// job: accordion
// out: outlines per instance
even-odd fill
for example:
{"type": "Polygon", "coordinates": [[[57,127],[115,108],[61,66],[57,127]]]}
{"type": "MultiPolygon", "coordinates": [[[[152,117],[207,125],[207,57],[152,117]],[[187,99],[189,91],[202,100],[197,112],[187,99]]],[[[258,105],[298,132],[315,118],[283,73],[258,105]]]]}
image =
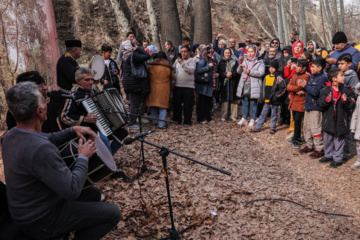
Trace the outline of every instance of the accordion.
{"type": "Polygon", "coordinates": [[[115,88],[109,88],[97,93],[81,102],[88,113],[92,112],[99,117],[98,118],[96,125],[98,129],[103,135],[108,136],[112,135],[114,138],[120,142],[122,140],[128,135],[128,132],[123,128],[130,120],[123,100],[118,92],[115,88]]]}

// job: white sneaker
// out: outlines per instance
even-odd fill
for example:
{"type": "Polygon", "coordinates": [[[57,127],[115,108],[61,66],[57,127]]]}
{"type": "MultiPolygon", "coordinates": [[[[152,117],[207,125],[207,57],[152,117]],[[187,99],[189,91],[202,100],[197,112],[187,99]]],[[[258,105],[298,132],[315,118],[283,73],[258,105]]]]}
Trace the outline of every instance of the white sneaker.
{"type": "Polygon", "coordinates": [[[202,124],[206,124],[208,122],[204,120],[205,121],[199,122],[202,124]]]}
{"type": "Polygon", "coordinates": [[[255,125],[255,120],[253,119],[251,119],[248,125],[250,127],[254,127],[255,125]]]}
{"type": "Polygon", "coordinates": [[[221,121],[224,122],[227,120],[225,118],[221,118],[221,121]]]}
{"type": "Polygon", "coordinates": [[[101,196],[101,197],[100,201],[103,202],[105,201],[105,197],[102,193],[101,196]]]}
{"type": "Polygon", "coordinates": [[[229,118],[233,121],[237,121],[237,119],[233,117],[231,117],[229,118]]]}
{"type": "Polygon", "coordinates": [[[286,138],[286,140],[291,140],[293,138],[294,134],[295,133],[290,133],[286,138]]]}
{"type": "Polygon", "coordinates": [[[243,118],[236,124],[241,125],[246,125],[247,123],[246,119],[243,118]]]}
{"type": "Polygon", "coordinates": [[[356,161],[355,163],[350,166],[351,168],[355,169],[359,167],[360,167],[360,161],[356,161]]]}

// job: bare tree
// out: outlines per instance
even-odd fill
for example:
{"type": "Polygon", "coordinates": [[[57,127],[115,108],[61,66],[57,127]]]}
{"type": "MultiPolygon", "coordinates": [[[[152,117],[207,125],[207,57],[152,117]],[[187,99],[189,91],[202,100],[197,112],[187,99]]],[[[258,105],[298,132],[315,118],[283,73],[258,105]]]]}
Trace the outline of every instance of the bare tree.
{"type": "Polygon", "coordinates": [[[210,0],[197,0],[195,1],[194,2],[194,12],[196,13],[194,17],[194,37],[193,42],[196,43],[201,43],[206,44],[212,41],[212,28],[211,13],[211,9],[210,0]]]}
{"type": "Polygon", "coordinates": [[[277,27],[278,31],[277,32],[277,36],[279,39],[281,44],[284,44],[285,40],[285,38],[283,26],[283,21],[281,13],[281,0],[276,0],[277,17],[277,27]]]}
{"type": "Polygon", "coordinates": [[[344,31],[344,21],[345,15],[344,4],[344,0],[340,0],[340,19],[341,17],[340,25],[340,29],[338,30],[343,31],[344,31]]]}
{"type": "Polygon", "coordinates": [[[280,0],[280,7],[282,19],[284,34],[284,45],[282,46],[290,45],[291,41],[290,36],[290,30],[288,21],[286,13],[284,9],[284,0],[280,0]]]}
{"type": "Polygon", "coordinates": [[[276,21],[274,16],[271,11],[269,7],[269,3],[266,2],[266,0],[262,0],[262,1],[267,13],[273,27],[275,33],[277,34],[278,31],[276,21]]]}
{"type": "Polygon", "coordinates": [[[159,39],[159,33],[157,24],[156,17],[154,9],[152,0],[146,0],[147,7],[150,21],[150,25],[152,38],[153,43],[157,46],[157,48],[161,50],[161,46],[162,46],[159,39]]]}
{"type": "Polygon", "coordinates": [[[258,22],[263,31],[271,38],[273,38],[273,37],[267,30],[263,25],[261,21],[256,14],[248,5],[246,0],[243,0],[243,2],[244,2],[247,9],[251,12],[258,22]]]}
{"type": "Polygon", "coordinates": [[[332,0],[332,6],[334,21],[335,25],[334,23],[334,27],[335,33],[339,28],[338,14],[337,7],[337,0],[332,0]]]}
{"type": "Polygon", "coordinates": [[[180,22],[177,7],[176,0],[160,0],[160,7],[161,29],[161,34],[162,42],[165,42],[167,40],[171,40],[176,46],[181,44],[181,38],[182,34],[181,33],[180,22]]]}
{"type": "Polygon", "coordinates": [[[299,0],[299,16],[300,34],[300,40],[305,43],[306,41],[306,26],[305,9],[305,1],[303,0],[299,0]]]}
{"type": "Polygon", "coordinates": [[[125,36],[127,32],[130,32],[129,24],[130,25],[128,20],[125,16],[124,12],[123,11],[120,7],[118,0],[110,0],[110,2],[113,8],[116,19],[118,25],[121,26],[122,34],[123,32],[122,36],[119,36],[120,38],[125,36]]]}

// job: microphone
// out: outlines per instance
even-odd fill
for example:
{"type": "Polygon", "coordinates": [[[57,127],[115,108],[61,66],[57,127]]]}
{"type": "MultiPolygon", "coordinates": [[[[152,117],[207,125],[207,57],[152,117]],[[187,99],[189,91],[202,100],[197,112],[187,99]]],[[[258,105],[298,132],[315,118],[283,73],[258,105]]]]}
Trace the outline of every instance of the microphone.
{"type": "Polygon", "coordinates": [[[127,138],[124,140],[124,144],[126,145],[130,144],[135,141],[139,139],[139,138],[143,138],[144,137],[150,133],[154,132],[156,130],[150,130],[150,131],[138,134],[133,137],[127,138]]]}

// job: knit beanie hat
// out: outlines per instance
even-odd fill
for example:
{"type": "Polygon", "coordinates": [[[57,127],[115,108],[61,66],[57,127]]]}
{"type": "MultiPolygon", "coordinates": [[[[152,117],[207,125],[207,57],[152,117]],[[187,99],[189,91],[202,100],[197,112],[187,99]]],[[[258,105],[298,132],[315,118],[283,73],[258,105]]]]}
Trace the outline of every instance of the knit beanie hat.
{"type": "Polygon", "coordinates": [[[347,43],[348,41],[346,36],[344,32],[335,32],[337,33],[333,36],[332,43],[334,44],[343,43],[347,43]]]}
{"type": "Polygon", "coordinates": [[[271,60],[270,66],[276,69],[277,72],[279,68],[279,62],[276,60],[272,61],[271,60]]]}

